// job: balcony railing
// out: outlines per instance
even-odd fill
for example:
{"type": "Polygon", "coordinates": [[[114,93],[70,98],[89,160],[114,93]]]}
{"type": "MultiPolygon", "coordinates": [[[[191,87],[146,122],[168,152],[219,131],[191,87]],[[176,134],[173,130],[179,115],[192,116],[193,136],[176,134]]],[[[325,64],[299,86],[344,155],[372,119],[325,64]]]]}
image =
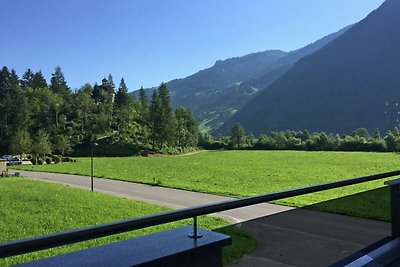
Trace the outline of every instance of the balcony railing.
{"type": "MultiPolygon", "coordinates": [[[[400,175],[400,170],[377,174],[333,182],[298,188],[265,194],[204,205],[187,208],[131,219],[88,227],[52,234],[30,238],[26,239],[0,243],[0,258],[4,258],[55,247],[112,235],[176,221],[184,219],[193,218],[193,231],[190,237],[197,238],[201,237],[197,232],[197,217],[200,216],[253,205],[266,202],[278,200],[331,189],[358,184],[395,176],[400,175]]],[[[400,236],[399,198],[399,194],[394,193],[400,189],[398,183],[393,184],[389,184],[392,188],[392,232],[394,237],[400,236]]]]}

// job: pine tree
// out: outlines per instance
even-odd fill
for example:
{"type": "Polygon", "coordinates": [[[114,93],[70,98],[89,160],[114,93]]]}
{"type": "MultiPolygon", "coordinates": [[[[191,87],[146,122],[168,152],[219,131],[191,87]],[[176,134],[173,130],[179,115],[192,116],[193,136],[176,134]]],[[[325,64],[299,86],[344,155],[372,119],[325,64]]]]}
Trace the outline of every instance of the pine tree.
{"type": "Polygon", "coordinates": [[[146,125],[144,124],[150,125],[149,118],[149,105],[147,96],[145,90],[141,86],[139,93],[139,100],[137,104],[137,108],[139,117],[139,121],[142,125],[146,125]]]}
{"type": "Polygon", "coordinates": [[[33,81],[34,77],[34,74],[31,69],[28,68],[24,74],[23,74],[21,82],[21,86],[25,88],[27,87],[31,87],[32,88],[33,81]]]}
{"type": "Polygon", "coordinates": [[[65,95],[71,92],[70,91],[70,90],[66,83],[64,75],[62,71],[61,72],[61,67],[57,66],[55,69],[55,72],[52,74],[50,86],[50,90],[58,94],[65,95]]]}
{"type": "Polygon", "coordinates": [[[130,98],[128,93],[128,89],[125,83],[123,78],[122,78],[117,92],[116,95],[115,102],[116,106],[120,108],[125,107],[129,107],[130,103],[130,98]]]}
{"type": "Polygon", "coordinates": [[[161,104],[161,126],[160,124],[161,130],[161,140],[160,149],[163,144],[174,145],[175,141],[175,120],[172,106],[170,100],[169,90],[166,84],[162,83],[158,89],[158,94],[160,98],[161,104]]]}
{"type": "Polygon", "coordinates": [[[39,71],[34,74],[31,86],[33,89],[44,88],[48,88],[47,82],[46,81],[41,71],[39,71]]]}
{"type": "Polygon", "coordinates": [[[161,126],[162,122],[162,117],[163,115],[161,111],[162,107],[161,101],[157,91],[155,89],[153,92],[149,116],[151,132],[152,146],[153,151],[155,150],[156,144],[161,144],[162,146],[162,139],[161,141],[162,132],[161,134],[162,128],[161,126]]]}
{"type": "Polygon", "coordinates": [[[7,150],[9,146],[9,141],[11,137],[11,134],[16,132],[22,125],[26,125],[28,122],[29,114],[29,110],[27,104],[27,99],[25,95],[20,86],[20,82],[19,78],[14,70],[9,71],[7,67],[3,67],[0,71],[0,125],[0,150],[7,150]]]}

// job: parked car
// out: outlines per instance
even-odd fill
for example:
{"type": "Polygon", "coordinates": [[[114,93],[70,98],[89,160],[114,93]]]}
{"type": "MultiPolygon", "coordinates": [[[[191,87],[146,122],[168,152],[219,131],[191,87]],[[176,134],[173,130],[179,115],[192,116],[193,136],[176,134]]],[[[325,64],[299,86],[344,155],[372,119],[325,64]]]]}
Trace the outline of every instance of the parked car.
{"type": "Polygon", "coordinates": [[[17,157],[11,157],[13,156],[5,158],[6,160],[6,164],[10,166],[11,165],[20,165],[22,164],[22,160],[21,159],[17,157]]]}

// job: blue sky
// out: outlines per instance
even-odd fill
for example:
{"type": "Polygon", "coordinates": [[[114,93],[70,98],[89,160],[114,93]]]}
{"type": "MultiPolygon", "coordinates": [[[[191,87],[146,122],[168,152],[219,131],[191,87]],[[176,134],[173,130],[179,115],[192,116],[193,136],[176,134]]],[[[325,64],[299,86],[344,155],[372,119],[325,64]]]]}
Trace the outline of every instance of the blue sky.
{"type": "Polygon", "coordinates": [[[182,78],[213,65],[218,60],[273,49],[288,51],[300,48],[346,26],[362,19],[373,10],[379,7],[383,0],[255,0],[120,0],[116,1],[94,0],[34,0],[0,0],[0,23],[2,30],[0,41],[0,65],[15,69],[20,77],[28,67],[35,71],[41,70],[48,80],[56,65],[61,66],[70,87],[74,89],[88,82],[94,84],[111,73],[117,86],[123,76],[131,92],[141,87],[150,87],[177,78],[182,78]]]}

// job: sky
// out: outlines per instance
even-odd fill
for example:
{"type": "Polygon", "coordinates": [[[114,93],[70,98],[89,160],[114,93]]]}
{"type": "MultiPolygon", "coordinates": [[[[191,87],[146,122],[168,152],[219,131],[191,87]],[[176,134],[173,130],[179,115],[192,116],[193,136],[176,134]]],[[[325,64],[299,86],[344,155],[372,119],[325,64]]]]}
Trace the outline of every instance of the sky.
{"type": "Polygon", "coordinates": [[[70,88],[75,89],[87,83],[93,84],[112,74],[115,84],[119,86],[119,81],[123,77],[130,91],[155,86],[173,79],[185,77],[212,66],[216,61],[272,49],[287,51],[298,49],[348,25],[358,22],[382,4],[384,0],[246,0],[95,0],[34,0],[0,0],[0,25],[2,25],[0,41],[0,67],[6,66],[10,69],[15,69],[21,78],[28,67],[34,71],[41,70],[49,82],[55,67],[60,65],[70,88]]]}

